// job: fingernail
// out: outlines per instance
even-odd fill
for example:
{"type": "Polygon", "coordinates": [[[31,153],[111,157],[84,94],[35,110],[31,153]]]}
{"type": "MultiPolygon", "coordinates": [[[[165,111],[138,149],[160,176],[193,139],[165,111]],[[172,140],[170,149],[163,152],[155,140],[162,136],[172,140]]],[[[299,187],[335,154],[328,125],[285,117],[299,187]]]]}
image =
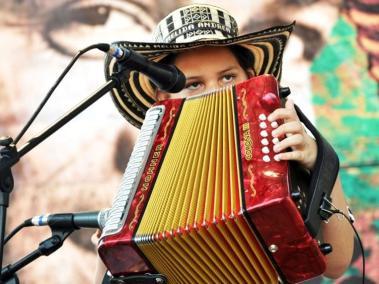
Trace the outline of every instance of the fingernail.
{"type": "Polygon", "coordinates": [[[275,161],[280,161],[281,159],[280,160],[280,155],[275,155],[274,158],[275,161]]]}
{"type": "Polygon", "coordinates": [[[278,127],[278,125],[277,121],[272,121],[271,123],[271,127],[276,128],[278,127]]]}
{"type": "Polygon", "coordinates": [[[277,135],[277,130],[273,130],[271,134],[272,134],[273,137],[276,137],[277,135]]]}
{"type": "Polygon", "coordinates": [[[278,153],[279,151],[280,153],[280,148],[277,143],[276,146],[275,144],[273,148],[274,152],[278,153]]]}

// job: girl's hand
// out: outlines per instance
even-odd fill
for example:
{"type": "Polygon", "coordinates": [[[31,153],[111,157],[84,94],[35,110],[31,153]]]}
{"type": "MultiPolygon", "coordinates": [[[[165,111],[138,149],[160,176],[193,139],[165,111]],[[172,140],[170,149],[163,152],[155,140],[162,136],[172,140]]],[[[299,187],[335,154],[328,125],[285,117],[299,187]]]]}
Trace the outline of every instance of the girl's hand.
{"type": "Polygon", "coordinates": [[[284,120],[284,123],[272,131],[272,135],[282,140],[274,146],[274,151],[279,154],[275,157],[279,160],[294,160],[299,162],[304,167],[309,170],[313,170],[317,155],[317,146],[315,140],[307,134],[303,126],[298,117],[292,100],[288,99],[285,104],[285,108],[280,108],[275,110],[268,116],[268,120],[272,122],[273,121],[284,120]],[[292,151],[279,153],[279,152],[287,150],[286,149],[291,147],[292,151]]]}

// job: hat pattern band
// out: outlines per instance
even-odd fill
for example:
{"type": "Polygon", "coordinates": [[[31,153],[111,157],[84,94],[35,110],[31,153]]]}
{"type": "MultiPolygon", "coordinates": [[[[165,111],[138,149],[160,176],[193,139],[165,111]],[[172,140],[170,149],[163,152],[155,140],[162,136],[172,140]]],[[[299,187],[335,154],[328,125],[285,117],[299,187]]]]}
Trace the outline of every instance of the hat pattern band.
{"type": "Polygon", "coordinates": [[[222,39],[235,37],[238,33],[238,29],[236,21],[228,14],[222,10],[218,9],[211,9],[208,7],[196,6],[192,6],[180,10],[180,13],[173,14],[166,17],[157,30],[155,36],[155,42],[173,43],[180,42],[187,42],[196,40],[202,38],[218,38],[222,39]]]}

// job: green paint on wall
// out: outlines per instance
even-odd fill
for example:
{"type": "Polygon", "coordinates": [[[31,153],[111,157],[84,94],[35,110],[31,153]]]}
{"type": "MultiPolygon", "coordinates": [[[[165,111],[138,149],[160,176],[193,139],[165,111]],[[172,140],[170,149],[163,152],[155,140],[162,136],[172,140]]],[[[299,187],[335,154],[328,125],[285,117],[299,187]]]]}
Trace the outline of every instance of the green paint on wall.
{"type": "Polygon", "coordinates": [[[339,155],[340,162],[343,167],[340,171],[341,180],[345,193],[350,199],[352,207],[356,210],[362,210],[379,207],[379,181],[377,177],[379,170],[378,166],[368,166],[379,161],[379,111],[378,84],[369,75],[367,69],[367,55],[357,46],[355,30],[342,16],[336,23],[332,31],[330,40],[312,64],[313,80],[313,100],[316,116],[317,126],[321,132],[333,146],[339,155]]]}
{"type": "Polygon", "coordinates": [[[364,210],[370,208],[377,208],[379,205],[379,188],[374,184],[370,183],[370,181],[377,174],[377,170],[373,167],[365,167],[365,168],[345,170],[346,169],[341,169],[340,172],[341,179],[344,191],[346,195],[350,200],[351,207],[356,211],[364,210]]]}
{"type": "Polygon", "coordinates": [[[377,234],[379,234],[379,219],[375,219],[372,223],[372,227],[376,233],[377,234]]]}
{"type": "Polygon", "coordinates": [[[353,43],[351,42],[351,38],[355,38],[356,34],[355,30],[345,20],[339,19],[334,27],[332,31],[331,38],[337,37],[339,40],[332,40],[328,45],[324,47],[319,56],[323,60],[317,60],[313,62],[311,69],[311,73],[321,73],[335,70],[344,62],[355,55],[355,49],[353,43]]]}

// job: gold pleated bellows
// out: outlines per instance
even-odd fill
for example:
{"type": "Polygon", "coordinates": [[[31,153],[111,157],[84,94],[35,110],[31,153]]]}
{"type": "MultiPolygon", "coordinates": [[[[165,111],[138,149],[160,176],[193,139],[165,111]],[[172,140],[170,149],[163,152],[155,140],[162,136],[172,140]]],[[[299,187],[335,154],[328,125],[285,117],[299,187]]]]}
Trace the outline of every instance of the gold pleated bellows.
{"type": "Polygon", "coordinates": [[[234,89],[230,87],[222,90],[186,100],[184,104],[169,146],[135,237],[135,242],[157,271],[167,276],[170,283],[278,283],[277,273],[256,237],[249,223],[243,214],[241,181],[239,159],[239,152],[233,96],[234,89]]]}

